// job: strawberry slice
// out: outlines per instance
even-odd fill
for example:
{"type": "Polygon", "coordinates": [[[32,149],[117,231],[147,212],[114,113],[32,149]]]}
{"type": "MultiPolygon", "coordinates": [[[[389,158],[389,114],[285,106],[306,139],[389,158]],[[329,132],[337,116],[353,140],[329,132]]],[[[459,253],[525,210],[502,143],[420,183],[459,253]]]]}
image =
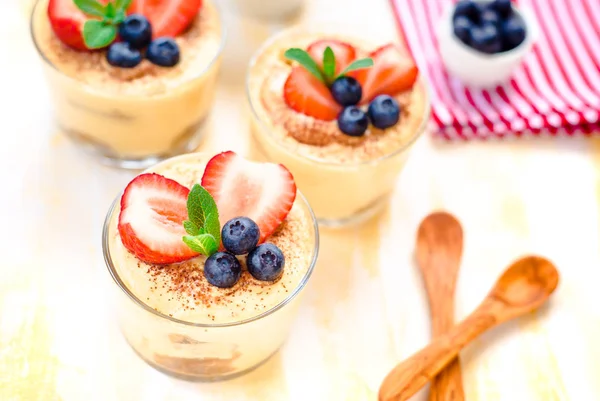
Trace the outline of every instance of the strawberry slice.
{"type": "MultiPolygon", "coordinates": [[[[76,50],[89,50],[84,43],[83,34],[83,26],[89,17],[76,6],[73,0],[50,0],[48,4],[47,14],[52,28],[56,36],[66,45],[76,50]]],[[[100,0],[101,3],[106,4],[109,0],[100,0]]]]}
{"type": "Polygon", "coordinates": [[[259,243],[263,243],[284,221],[292,207],[296,197],[296,186],[292,175],[282,164],[251,162],[231,151],[227,151],[214,156],[207,164],[201,184],[213,197],[218,207],[220,223],[224,224],[232,218],[243,216],[250,218],[258,224],[260,231],[259,243]]]}
{"type": "Polygon", "coordinates": [[[168,36],[169,37],[175,37],[183,32],[193,21],[200,10],[202,5],[202,0],[134,0],[128,10],[129,13],[139,13],[148,18],[152,25],[153,38],[168,36]]]}
{"type": "Polygon", "coordinates": [[[418,69],[411,56],[407,53],[402,51],[396,46],[392,44],[388,44],[377,49],[369,54],[374,63],[373,67],[355,71],[349,74],[355,77],[361,84],[363,92],[363,96],[362,103],[366,103],[378,95],[385,94],[393,96],[403,91],[410,89],[414,84],[418,75],[418,69]]]}
{"type": "Polygon", "coordinates": [[[356,58],[356,49],[351,45],[341,41],[330,39],[324,39],[314,42],[308,46],[307,51],[312,58],[316,61],[321,68],[323,68],[323,55],[326,47],[330,47],[334,53],[336,62],[336,74],[339,73],[356,58]]]}
{"type": "Polygon", "coordinates": [[[182,224],[187,218],[187,198],[190,190],[175,181],[154,173],[146,173],[138,176],[129,183],[125,190],[121,199],[121,208],[119,217],[118,228],[123,245],[139,259],[148,263],[164,264],[180,262],[199,255],[193,251],[181,240],[186,233],[182,224]]]}
{"type": "Polygon", "coordinates": [[[285,83],[283,93],[285,102],[289,107],[298,112],[321,120],[335,120],[341,110],[341,106],[335,101],[328,87],[301,66],[295,66],[292,70],[285,83]]]}

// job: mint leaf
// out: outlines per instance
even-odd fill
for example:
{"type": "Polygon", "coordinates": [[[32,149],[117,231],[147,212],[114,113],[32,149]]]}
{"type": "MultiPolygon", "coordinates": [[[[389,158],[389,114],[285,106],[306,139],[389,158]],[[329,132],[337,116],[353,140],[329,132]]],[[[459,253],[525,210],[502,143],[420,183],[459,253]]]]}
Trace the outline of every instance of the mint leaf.
{"type": "Polygon", "coordinates": [[[118,10],[117,9],[116,14],[112,21],[114,23],[112,24],[118,25],[122,23],[125,20],[126,16],[126,12],[123,10],[118,10]]]}
{"type": "Polygon", "coordinates": [[[190,236],[195,236],[203,233],[199,227],[195,224],[192,222],[188,220],[187,220],[182,223],[187,234],[192,235],[190,236]]]}
{"type": "Polygon", "coordinates": [[[215,237],[220,239],[220,226],[218,219],[218,211],[215,201],[207,190],[198,184],[195,184],[189,194],[187,199],[188,219],[192,222],[199,228],[205,228],[205,232],[209,233],[215,237]],[[211,232],[207,227],[210,225],[213,232],[211,232]],[[215,226],[219,227],[214,233],[215,226]]]}
{"type": "Polygon", "coordinates": [[[124,12],[128,9],[132,1],[133,0],[116,0],[115,3],[115,7],[117,10],[118,11],[122,10],[124,12]]]}
{"type": "Polygon", "coordinates": [[[75,5],[82,11],[86,14],[95,16],[100,17],[105,17],[105,7],[100,3],[95,0],[73,0],[75,5]]]}
{"type": "Polygon", "coordinates": [[[104,14],[105,20],[112,21],[116,14],[115,4],[111,2],[107,4],[104,10],[104,14]]]}
{"type": "Polygon", "coordinates": [[[323,82],[325,82],[323,75],[320,70],[319,66],[317,64],[307,52],[301,49],[297,48],[289,48],[284,54],[285,57],[291,60],[296,61],[309,72],[318,79],[323,82]]]}
{"type": "Polygon", "coordinates": [[[326,80],[330,82],[333,78],[335,74],[335,69],[336,65],[335,56],[333,51],[328,45],[324,51],[323,58],[323,69],[326,80]]]}
{"type": "Polygon", "coordinates": [[[212,235],[219,244],[221,240],[221,230],[218,212],[215,211],[215,213],[211,213],[206,216],[205,224],[204,228],[205,232],[212,235]]]}
{"type": "Polygon", "coordinates": [[[99,49],[107,46],[115,40],[117,34],[117,30],[115,26],[106,23],[102,21],[94,20],[89,20],[84,23],[83,36],[85,44],[89,49],[99,49]]]}
{"type": "Polygon", "coordinates": [[[213,236],[209,234],[202,234],[195,236],[184,236],[183,240],[189,248],[196,252],[203,254],[206,256],[210,256],[215,253],[218,249],[218,244],[219,244],[213,236]]]}
{"type": "Polygon", "coordinates": [[[370,58],[364,58],[366,59],[362,59],[356,60],[346,67],[339,75],[340,76],[347,74],[349,72],[356,70],[372,67],[374,63],[373,64],[373,60],[370,58]]]}

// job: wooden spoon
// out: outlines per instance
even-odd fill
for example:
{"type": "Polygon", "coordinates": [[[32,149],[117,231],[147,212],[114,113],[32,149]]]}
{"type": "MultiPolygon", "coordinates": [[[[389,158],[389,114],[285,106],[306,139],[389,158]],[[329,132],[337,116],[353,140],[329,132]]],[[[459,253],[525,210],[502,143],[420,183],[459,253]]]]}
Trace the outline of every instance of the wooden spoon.
{"type": "Polygon", "coordinates": [[[543,305],[556,288],[559,280],[559,273],[551,262],[541,257],[527,256],[514,262],[498,280],[488,295],[472,314],[445,334],[438,337],[430,344],[394,368],[385,378],[380,388],[379,401],[404,401],[414,394],[436,375],[451,361],[456,357],[461,349],[474,339],[487,330],[504,322],[532,311],[543,305]]]}
{"type": "MultiPolygon", "coordinates": [[[[454,326],[454,292],[463,249],[463,234],[461,226],[455,217],[445,212],[435,212],[426,217],[421,223],[418,230],[416,248],[416,257],[423,276],[429,300],[432,322],[432,334],[434,338],[449,331],[454,326]]],[[[461,401],[465,399],[462,381],[462,375],[458,357],[450,362],[432,381],[430,388],[429,401],[461,401]]]]}

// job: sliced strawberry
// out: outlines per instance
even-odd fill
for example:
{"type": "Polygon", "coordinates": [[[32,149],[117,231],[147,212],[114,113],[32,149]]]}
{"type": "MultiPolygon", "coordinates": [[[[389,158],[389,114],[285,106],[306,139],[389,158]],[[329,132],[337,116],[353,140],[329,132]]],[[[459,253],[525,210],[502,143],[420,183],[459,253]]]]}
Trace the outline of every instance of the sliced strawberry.
{"type": "Polygon", "coordinates": [[[153,38],[166,36],[175,37],[183,32],[193,21],[201,9],[202,4],[202,0],[134,0],[128,10],[129,13],[140,13],[149,19],[152,25],[153,38]]]}
{"type": "Polygon", "coordinates": [[[356,51],[354,47],[347,43],[331,39],[324,39],[315,42],[308,46],[307,51],[316,62],[322,67],[323,59],[323,55],[326,48],[330,47],[334,53],[336,62],[336,73],[339,73],[356,58],[356,51]]]}
{"type": "Polygon", "coordinates": [[[366,69],[358,70],[350,74],[354,76],[362,85],[363,94],[362,103],[366,103],[375,97],[382,94],[387,94],[392,96],[409,89],[414,85],[418,75],[418,69],[411,56],[407,53],[402,51],[395,45],[389,44],[376,49],[370,55],[374,63],[373,67],[366,69]]]}
{"type": "Polygon", "coordinates": [[[121,199],[121,208],[119,217],[118,228],[123,245],[139,259],[148,263],[165,264],[179,262],[192,258],[199,255],[193,251],[181,240],[186,233],[182,224],[187,218],[187,200],[189,189],[176,182],[154,172],[140,175],[131,181],[126,188],[121,199]]]}
{"type": "Polygon", "coordinates": [[[253,220],[258,224],[260,231],[260,243],[264,242],[283,222],[291,209],[296,197],[296,186],[292,175],[282,164],[251,162],[231,151],[216,154],[208,163],[203,176],[201,185],[212,195],[217,205],[221,224],[225,223],[235,217],[244,216],[253,220]]]}
{"type": "Polygon", "coordinates": [[[284,100],[289,107],[300,113],[322,120],[332,120],[336,118],[341,110],[341,106],[335,101],[328,87],[323,83],[302,67],[296,65],[292,70],[284,85],[284,100]]]}
{"type": "MultiPolygon", "coordinates": [[[[83,34],[83,25],[89,17],[80,10],[75,4],[73,0],[49,0],[47,12],[51,26],[55,34],[63,43],[72,48],[78,50],[88,50],[84,43],[83,34]]],[[[106,4],[109,0],[100,0],[101,3],[106,4]]]]}

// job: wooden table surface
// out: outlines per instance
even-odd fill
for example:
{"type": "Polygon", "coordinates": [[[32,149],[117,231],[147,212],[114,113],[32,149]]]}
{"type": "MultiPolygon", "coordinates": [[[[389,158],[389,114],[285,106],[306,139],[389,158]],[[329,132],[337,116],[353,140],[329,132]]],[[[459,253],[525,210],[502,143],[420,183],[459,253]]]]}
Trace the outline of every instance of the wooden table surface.
{"type": "MultiPolygon", "coordinates": [[[[112,283],[103,262],[100,243],[101,226],[110,202],[134,174],[105,167],[76,150],[53,126],[48,95],[40,65],[28,35],[29,0],[3,0],[0,33],[0,90],[3,143],[0,147],[1,216],[0,303],[0,401],[47,401],[312,400],[375,400],[379,384],[391,367],[429,342],[428,308],[420,276],[413,259],[414,234],[421,219],[434,209],[446,208],[461,219],[465,232],[465,251],[457,292],[457,318],[466,316],[480,301],[507,264],[525,253],[539,253],[555,262],[563,278],[549,307],[483,336],[461,354],[467,400],[506,401],[600,400],[600,191],[600,139],[549,139],[478,143],[439,144],[426,135],[417,144],[385,214],[363,226],[343,231],[322,231],[321,256],[288,343],[270,362],[244,377],[219,384],[194,384],[178,381],[158,373],[136,357],[119,334],[106,297],[112,283]]],[[[230,31],[209,137],[202,148],[212,152],[228,148],[244,153],[248,128],[243,88],[245,69],[250,55],[265,38],[280,28],[229,17],[230,31]]],[[[332,21],[350,25],[377,40],[398,40],[388,1],[310,0],[300,19],[310,23],[332,21]]],[[[414,398],[425,401],[425,391],[414,398]]]]}

